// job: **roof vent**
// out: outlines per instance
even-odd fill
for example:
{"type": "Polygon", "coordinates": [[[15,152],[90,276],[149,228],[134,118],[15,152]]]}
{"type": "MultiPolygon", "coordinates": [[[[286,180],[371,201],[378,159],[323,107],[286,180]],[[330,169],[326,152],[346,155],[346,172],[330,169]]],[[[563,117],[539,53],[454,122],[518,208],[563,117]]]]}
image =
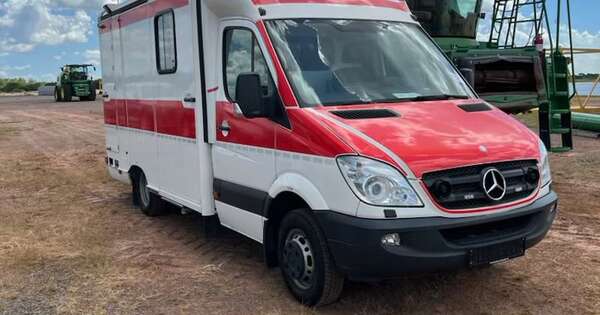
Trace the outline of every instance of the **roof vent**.
{"type": "Polygon", "coordinates": [[[399,117],[400,115],[394,111],[386,109],[367,109],[365,110],[350,110],[332,111],[331,113],[344,119],[369,119],[382,118],[399,117]]]}
{"type": "Polygon", "coordinates": [[[478,103],[474,104],[463,104],[458,106],[463,110],[467,112],[477,112],[488,111],[492,110],[491,106],[485,103],[478,103]]]}

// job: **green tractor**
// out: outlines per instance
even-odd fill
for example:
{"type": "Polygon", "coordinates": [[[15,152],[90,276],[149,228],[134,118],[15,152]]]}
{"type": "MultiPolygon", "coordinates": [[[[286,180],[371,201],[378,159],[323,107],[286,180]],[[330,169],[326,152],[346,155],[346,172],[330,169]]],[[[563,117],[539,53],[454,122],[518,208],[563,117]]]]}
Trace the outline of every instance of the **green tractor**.
{"type": "Polygon", "coordinates": [[[572,139],[570,100],[575,94],[570,92],[569,85],[575,90],[574,77],[569,74],[574,72],[572,60],[574,56],[565,56],[561,49],[566,48],[572,51],[572,42],[570,0],[555,0],[556,20],[549,17],[546,2],[551,0],[494,0],[489,33],[485,35],[485,39],[478,38],[478,23],[486,17],[482,10],[482,0],[406,0],[412,12],[427,31],[455,64],[482,98],[504,111],[508,113],[520,113],[539,107],[540,118],[540,137],[551,151],[567,151],[573,148],[572,139]],[[569,41],[567,45],[560,45],[559,37],[561,33],[561,9],[566,4],[568,20],[567,31],[569,41]],[[562,144],[556,147],[551,144],[551,134],[561,135],[562,144]],[[557,115],[556,121],[551,120],[557,115]]]}
{"type": "Polygon", "coordinates": [[[61,73],[58,77],[54,94],[56,102],[71,102],[73,97],[78,97],[82,101],[95,101],[97,93],[94,81],[90,74],[92,69],[95,71],[96,69],[93,65],[85,64],[79,65],[66,65],[61,68],[61,73]]]}

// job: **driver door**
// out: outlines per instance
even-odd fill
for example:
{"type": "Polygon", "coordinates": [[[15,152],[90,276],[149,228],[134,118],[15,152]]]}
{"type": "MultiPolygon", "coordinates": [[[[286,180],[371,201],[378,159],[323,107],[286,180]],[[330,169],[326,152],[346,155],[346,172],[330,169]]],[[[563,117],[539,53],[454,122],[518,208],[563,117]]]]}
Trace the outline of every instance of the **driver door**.
{"type": "Polygon", "coordinates": [[[263,218],[263,205],[268,195],[267,192],[275,178],[275,133],[276,123],[268,118],[246,118],[235,101],[237,78],[242,73],[254,72],[260,75],[264,97],[277,94],[269,69],[270,61],[255,24],[245,21],[226,21],[220,27],[220,44],[217,56],[222,56],[217,77],[220,77],[215,111],[216,141],[213,147],[213,161],[215,200],[217,213],[222,224],[262,243],[263,218]]]}

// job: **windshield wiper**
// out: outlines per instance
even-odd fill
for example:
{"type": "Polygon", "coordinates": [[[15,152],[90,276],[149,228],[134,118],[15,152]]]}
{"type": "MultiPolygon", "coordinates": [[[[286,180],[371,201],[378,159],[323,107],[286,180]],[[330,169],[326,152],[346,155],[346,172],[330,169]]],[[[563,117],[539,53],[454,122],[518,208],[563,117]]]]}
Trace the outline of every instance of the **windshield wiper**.
{"type": "Polygon", "coordinates": [[[426,101],[440,100],[461,99],[469,99],[470,97],[466,95],[438,94],[440,95],[425,95],[405,98],[391,99],[377,99],[368,103],[399,103],[403,102],[426,101]]]}
{"type": "Polygon", "coordinates": [[[444,94],[440,94],[438,95],[425,95],[412,98],[409,99],[412,101],[427,101],[440,100],[461,99],[469,99],[470,97],[466,95],[460,95],[444,94]]]}

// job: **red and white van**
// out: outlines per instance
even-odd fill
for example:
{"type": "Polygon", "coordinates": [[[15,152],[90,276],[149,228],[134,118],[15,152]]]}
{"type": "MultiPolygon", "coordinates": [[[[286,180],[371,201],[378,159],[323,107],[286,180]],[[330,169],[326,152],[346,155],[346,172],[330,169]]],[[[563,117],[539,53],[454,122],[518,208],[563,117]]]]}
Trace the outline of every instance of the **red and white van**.
{"type": "Polygon", "coordinates": [[[329,304],[339,296],[344,280],[377,280],[411,272],[433,271],[489,264],[520,256],[544,237],[556,216],[557,196],[552,190],[547,152],[534,133],[509,116],[482,101],[413,18],[404,0],[134,0],[122,4],[105,6],[100,22],[108,171],[115,178],[133,185],[134,200],[147,215],[161,215],[165,201],[197,212],[264,245],[266,264],[280,267],[286,283],[297,300],[309,305],[329,304]]]}

